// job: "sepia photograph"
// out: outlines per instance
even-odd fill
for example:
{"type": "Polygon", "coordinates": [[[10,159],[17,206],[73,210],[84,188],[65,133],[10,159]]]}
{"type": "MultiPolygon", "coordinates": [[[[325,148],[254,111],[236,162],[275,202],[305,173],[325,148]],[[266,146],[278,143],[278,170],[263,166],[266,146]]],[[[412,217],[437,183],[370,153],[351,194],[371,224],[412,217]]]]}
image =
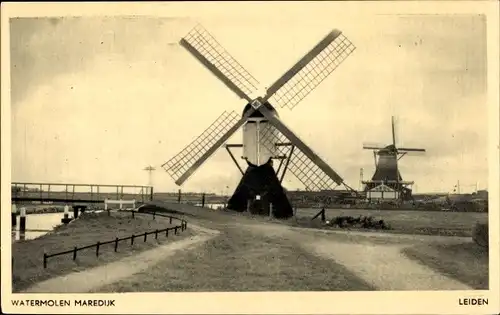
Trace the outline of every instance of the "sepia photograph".
{"type": "Polygon", "coordinates": [[[37,313],[63,312],[254,313],[380,313],[391,314],[435,312],[432,297],[450,312],[470,314],[498,312],[498,146],[498,13],[487,12],[499,6],[483,0],[478,7],[453,2],[440,6],[381,3],[382,7],[352,2],[277,2],[172,2],[111,4],[2,4],[2,72],[2,125],[2,267],[2,306],[2,311],[37,313]],[[195,295],[212,302],[193,310],[195,295]],[[373,297],[373,308],[361,301],[373,297]]]}

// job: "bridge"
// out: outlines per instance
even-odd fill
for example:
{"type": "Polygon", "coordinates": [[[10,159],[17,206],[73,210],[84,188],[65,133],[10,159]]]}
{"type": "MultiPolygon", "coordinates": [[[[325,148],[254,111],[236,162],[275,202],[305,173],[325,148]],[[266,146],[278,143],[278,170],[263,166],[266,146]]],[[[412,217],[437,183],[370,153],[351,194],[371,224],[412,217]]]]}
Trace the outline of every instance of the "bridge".
{"type": "Polygon", "coordinates": [[[121,185],[107,185],[85,184],[51,183],[11,182],[11,199],[12,203],[30,203],[34,202],[45,203],[57,203],[72,204],[79,203],[83,204],[104,203],[104,199],[126,199],[130,200],[134,199],[139,202],[144,202],[153,200],[153,186],[121,185]]]}

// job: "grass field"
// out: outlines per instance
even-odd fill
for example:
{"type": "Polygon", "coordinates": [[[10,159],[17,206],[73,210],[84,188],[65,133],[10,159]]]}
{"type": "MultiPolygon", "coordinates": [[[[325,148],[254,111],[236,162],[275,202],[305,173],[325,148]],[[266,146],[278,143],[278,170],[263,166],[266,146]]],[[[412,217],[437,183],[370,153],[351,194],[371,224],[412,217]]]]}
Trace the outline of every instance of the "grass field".
{"type": "MultiPolygon", "coordinates": [[[[428,211],[411,211],[389,210],[373,210],[351,209],[326,209],[326,219],[328,220],[337,216],[351,216],[355,217],[364,216],[372,216],[377,220],[383,220],[392,228],[387,232],[410,234],[442,235],[457,236],[471,236],[473,227],[476,222],[482,222],[487,221],[488,213],[470,212],[428,211]]],[[[319,209],[297,209],[297,220],[298,226],[316,227],[320,227],[319,218],[315,219],[316,223],[309,220],[321,210],[319,209]]]]}
{"type": "Polygon", "coordinates": [[[53,232],[36,239],[12,243],[12,255],[13,259],[12,272],[13,291],[17,292],[26,288],[36,282],[75,271],[79,271],[137,253],[163,243],[170,242],[190,235],[190,230],[183,231],[174,237],[172,232],[167,239],[163,233],[156,241],[153,234],[148,236],[147,242],[143,242],[143,237],[138,237],[131,247],[130,240],[119,242],[118,253],[114,253],[114,243],[100,246],[99,257],[96,257],[95,248],[86,249],[78,252],[76,261],[72,261],[72,254],[68,254],[49,258],[47,268],[43,269],[43,257],[44,251],[48,254],[72,249],[75,245],[79,247],[94,244],[98,241],[103,242],[125,237],[181,224],[175,220],[170,225],[168,218],[157,217],[153,220],[152,216],[147,214],[136,214],[134,219],[129,212],[112,212],[110,217],[106,212],[99,213],[84,213],[81,217],[70,224],[57,227],[53,232]]]}

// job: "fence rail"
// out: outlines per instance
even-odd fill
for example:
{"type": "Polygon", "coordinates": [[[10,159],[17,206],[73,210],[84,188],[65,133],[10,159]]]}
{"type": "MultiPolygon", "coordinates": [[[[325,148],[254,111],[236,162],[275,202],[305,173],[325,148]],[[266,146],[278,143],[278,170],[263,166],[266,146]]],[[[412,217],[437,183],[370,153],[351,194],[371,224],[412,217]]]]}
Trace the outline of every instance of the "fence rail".
{"type": "MultiPolygon", "coordinates": [[[[165,237],[168,237],[170,231],[174,231],[174,235],[177,235],[179,228],[182,232],[187,229],[187,221],[173,216],[167,215],[160,213],[156,213],[156,211],[142,211],[138,213],[140,213],[152,215],[154,220],[156,216],[169,218],[169,222],[171,225],[173,218],[181,222],[181,225],[178,225],[159,230],[157,229],[153,231],[145,232],[137,235],[133,234],[131,236],[122,238],[116,238],[113,240],[102,242],[98,242],[93,244],[80,247],[75,246],[73,249],[55,253],[51,254],[44,253],[43,258],[43,267],[47,269],[47,264],[48,258],[73,253],[73,260],[76,260],[77,252],[83,250],[95,247],[96,249],[96,257],[99,257],[99,252],[100,246],[114,243],[114,251],[117,252],[119,242],[124,241],[131,240],[130,245],[133,246],[135,238],[143,237],[143,241],[146,242],[147,240],[147,236],[150,235],[155,234],[155,239],[157,239],[159,233],[165,233],[165,237]]],[[[124,210],[121,212],[131,212],[134,219],[136,211],[132,210],[124,210]]]]}
{"type": "Polygon", "coordinates": [[[153,186],[123,185],[108,185],[86,184],[62,183],[40,183],[18,182],[11,182],[11,200],[14,202],[32,201],[47,202],[68,202],[73,203],[77,202],[86,203],[103,203],[105,199],[135,199],[143,202],[153,200],[153,186]]]}

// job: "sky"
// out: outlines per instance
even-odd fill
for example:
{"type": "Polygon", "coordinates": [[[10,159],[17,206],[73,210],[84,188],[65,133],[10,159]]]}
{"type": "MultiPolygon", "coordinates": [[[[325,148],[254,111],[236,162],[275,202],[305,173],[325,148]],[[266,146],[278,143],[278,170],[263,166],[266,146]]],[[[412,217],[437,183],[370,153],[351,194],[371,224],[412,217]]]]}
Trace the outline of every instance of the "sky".
{"type": "MultiPolygon", "coordinates": [[[[334,12],[323,12],[314,19],[301,18],[294,12],[262,12],[257,9],[235,14],[198,14],[189,18],[181,14],[164,17],[101,17],[17,18],[10,21],[11,72],[12,181],[148,185],[149,177],[144,167],[154,165],[153,181],[156,191],[173,191],[179,188],[160,166],[207,128],[223,111],[241,112],[245,104],[177,43],[197,23],[202,24],[236,60],[265,86],[269,86],[333,28],[340,29],[356,47],[356,51],[294,109],[278,109],[280,117],[306,143],[341,175],[351,187],[358,188],[361,167],[366,179],[374,173],[373,153],[362,149],[363,143],[389,144],[391,140],[391,115],[397,116],[397,144],[407,147],[426,148],[425,155],[402,157],[399,166],[403,179],[416,181],[416,192],[449,192],[459,179],[463,191],[472,191],[478,183],[484,190],[488,179],[488,135],[486,73],[486,21],[482,15],[380,15],[364,16],[363,21],[334,12]]],[[[187,191],[231,193],[241,176],[225,150],[221,149],[180,188],[187,191]]],[[[289,189],[304,188],[289,174],[283,184],[289,189]]],[[[230,138],[229,143],[241,143],[241,131],[230,138]]]]}

